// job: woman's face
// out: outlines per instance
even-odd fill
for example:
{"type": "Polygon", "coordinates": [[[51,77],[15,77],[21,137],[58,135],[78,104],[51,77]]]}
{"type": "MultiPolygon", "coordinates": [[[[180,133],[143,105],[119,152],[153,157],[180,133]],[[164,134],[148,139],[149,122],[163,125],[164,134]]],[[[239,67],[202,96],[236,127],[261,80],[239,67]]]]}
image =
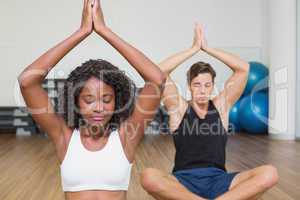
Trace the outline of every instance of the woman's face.
{"type": "Polygon", "coordinates": [[[199,74],[194,78],[192,80],[190,84],[190,89],[193,102],[194,101],[199,104],[207,103],[209,100],[212,94],[214,86],[213,80],[211,74],[207,73],[202,73],[204,74],[199,74]]]}
{"type": "Polygon", "coordinates": [[[87,81],[82,89],[78,99],[79,105],[80,113],[84,119],[89,125],[96,126],[100,126],[104,127],[110,120],[115,110],[115,96],[114,89],[109,85],[98,79],[93,77],[87,81]]]}

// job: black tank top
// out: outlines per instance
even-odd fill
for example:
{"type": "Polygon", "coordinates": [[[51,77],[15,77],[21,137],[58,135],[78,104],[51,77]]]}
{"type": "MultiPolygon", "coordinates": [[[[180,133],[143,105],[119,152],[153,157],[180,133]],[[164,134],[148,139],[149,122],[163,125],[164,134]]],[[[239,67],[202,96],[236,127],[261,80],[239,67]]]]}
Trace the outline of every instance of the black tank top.
{"type": "Polygon", "coordinates": [[[194,110],[190,104],[177,130],[173,134],[174,141],[176,150],[175,160],[175,164],[173,172],[180,170],[199,168],[215,167],[226,171],[225,166],[225,151],[227,140],[227,132],[224,127],[219,114],[212,101],[210,99],[207,114],[204,119],[199,118],[197,114],[194,110]]]}

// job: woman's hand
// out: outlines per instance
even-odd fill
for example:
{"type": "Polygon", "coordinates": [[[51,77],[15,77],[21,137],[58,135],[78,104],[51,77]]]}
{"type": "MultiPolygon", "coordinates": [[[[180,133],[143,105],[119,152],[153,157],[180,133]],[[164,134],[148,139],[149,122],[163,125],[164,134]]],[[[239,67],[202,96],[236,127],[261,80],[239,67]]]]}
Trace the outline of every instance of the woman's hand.
{"type": "Polygon", "coordinates": [[[93,29],[93,18],[92,7],[94,0],[84,0],[84,4],[82,13],[82,17],[80,30],[84,32],[84,33],[88,35],[92,33],[93,29]]]}
{"type": "Polygon", "coordinates": [[[104,17],[100,2],[100,0],[94,0],[93,10],[92,13],[93,13],[92,16],[93,16],[94,28],[95,32],[99,33],[106,28],[105,21],[104,22],[104,17]]]}
{"type": "Polygon", "coordinates": [[[49,102],[49,98],[47,92],[43,89],[42,85],[47,75],[57,64],[62,59],[81,42],[93,31],[92,10],[92,5],[90,0],[84,0],[84,6],[82,14],[82,20],[80,28],[69,37],[47,51],[26,68],[19,76],[18,80],[20,85],[20,89],[24,98],[27,107],[35,121],[51,138],[55,145],[59,159],[62,161],[64,156],[66,142],[65,141],[64,133],[70,129],[58,113],[55,113],[54,105],[49,102]]]}

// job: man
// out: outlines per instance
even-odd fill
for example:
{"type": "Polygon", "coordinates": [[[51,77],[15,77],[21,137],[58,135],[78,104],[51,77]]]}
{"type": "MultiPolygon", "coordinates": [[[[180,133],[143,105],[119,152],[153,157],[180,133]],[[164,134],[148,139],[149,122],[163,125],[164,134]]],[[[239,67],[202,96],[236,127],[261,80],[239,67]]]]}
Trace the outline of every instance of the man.
{"type": "Polygon", "coordinates": [[[201,50],[219,60],[225,64],[233,70],[233,74],[226,82],[224,90],[220,92],[216,97],[211,98],[214,86],[214,82],[216,74],[213,68],[208,63],[200,62],[194,64],[189,70],[187,74],[187,79],[191,93],[192,99],[187,101],[179,95],[178,88],[169,76],[163,94],[163,101],[170,117],[169,121],[170,129],[173,135],[176,150],[175,163],[172,176],[156,169],[147,169],[143,171],[141,178],[142,185],[146,191],[156,199],[192,200],[195,199],[257,199],[266,191],[277,183],[278,179],[277,170],[272,166],[268,165],[262,166],[239,173],[227,173],[225,167],[225,151],[227,139],[230,109],[241,96],[246,85],[249,69],[248,63],[233,55],[220,50],[208,47],[206,40],[203,33],[203,29],[200,25],[196,25],[194,43],[192,48],[172,56],[158,65],[165,73],[169,74],[178,66],[186,60],[201,50]]]}

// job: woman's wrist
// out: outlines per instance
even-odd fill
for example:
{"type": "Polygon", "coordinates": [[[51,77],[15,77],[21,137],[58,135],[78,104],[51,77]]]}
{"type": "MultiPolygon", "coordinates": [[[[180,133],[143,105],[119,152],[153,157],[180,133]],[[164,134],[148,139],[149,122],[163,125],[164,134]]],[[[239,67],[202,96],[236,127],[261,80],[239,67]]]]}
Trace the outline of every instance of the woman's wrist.
{"type": "Polygon", "coordinates": [[[107,35],[106,34],[111,32],[111,29],[106,26],[97,26],[99,27],[95,27],[95,32],[101,36],[107,35]]]}
{"type": "Polygon", "coordinates": [[[84,38],[89,36],[92,32],[91,31],[86,29],[81,28],[77,30],[74,34],[84,38]]]}

